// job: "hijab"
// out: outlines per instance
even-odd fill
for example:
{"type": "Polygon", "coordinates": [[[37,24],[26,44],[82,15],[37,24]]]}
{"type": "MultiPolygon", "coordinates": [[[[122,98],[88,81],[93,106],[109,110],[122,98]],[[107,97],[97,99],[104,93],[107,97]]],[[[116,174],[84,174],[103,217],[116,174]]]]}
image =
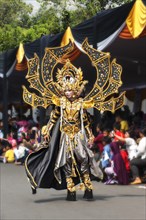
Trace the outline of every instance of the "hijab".
{"type": "Polygon", "coordinates": [[[113,153],[114,170],[115,174],[116,172],[118,182],[119,184],[126,185],[129,183],[129,179],[127,171],[125,165],[124,161],[120,153],[120,151],[119,144],[116,142],[112,142],[110,145],[111,149],[113,153]]]}

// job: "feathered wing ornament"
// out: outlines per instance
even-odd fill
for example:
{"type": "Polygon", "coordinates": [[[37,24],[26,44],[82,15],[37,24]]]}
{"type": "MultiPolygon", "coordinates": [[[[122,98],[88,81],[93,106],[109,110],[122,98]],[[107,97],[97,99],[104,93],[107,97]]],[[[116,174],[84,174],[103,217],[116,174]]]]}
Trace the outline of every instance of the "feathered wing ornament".
{"type": "Polygon", "coordinates": [[[92,63],[92,64],[96,69],[97,74],[97,78],[92,89],[89,93],[84,99],[84,100],[83,104],[85,108],[88,108],[93,107],[101,111],[109,111],[113,112],[119,108],[121,108],[124,102],[125,92],[123,92],[120,96],[116,98],[112,97],[115,93],[118,93],[118,89],[122,84],[121,77],[122,69],[121,65],[117,64],[115,58],[111,63],[110,60],[110,54],[105,52],[99,51],[89,46],[87,39],[83,42],[82,47],[85,52],[89,57],[92,63]]]}
{"type": "Polygon", "coordinates": [[[38,96],[36,93],[32,93],[27,90],[25,86],[23,86],[23,100],[28,104],[34,107],[42,106],[42,107],[46,108],[50,105],[53,104],[53,99],[60,97],[60,94],[55,85],[55,83],[53,80],[53,71],[56,65],[62,61],[63,61],[63,56],[67,54],[72,51],[74,46],[71,41],[67,44],[68,45],[62,47],[46,48],[44,57],[42,61],[42,67],[40,72],[39,67],[39,57],[35,54],[33,59],[28,60],[28,72],[26,76],[26,78],[30,84],[30,88],[32,88],[38,91],[38,96]]]}

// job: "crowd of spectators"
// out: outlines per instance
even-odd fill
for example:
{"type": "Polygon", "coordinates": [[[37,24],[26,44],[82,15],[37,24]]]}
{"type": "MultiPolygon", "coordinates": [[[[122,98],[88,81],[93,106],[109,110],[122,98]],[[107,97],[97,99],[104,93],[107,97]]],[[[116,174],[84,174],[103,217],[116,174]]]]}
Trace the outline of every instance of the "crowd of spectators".
{"type": "MultiPolygon", "coordinates": [[[[97,163],[103,175],[102,183],[107,184],[120,184],[124,185],[131,184],[137,184],[146,183],[146,119],[144,113],[140,111],[133,115],[129,110],[127,106],[124,106],[124,110],[120,110],[113,114],[109,112],[105,112],[100,116],[99,122],[96,126],[96,130],[93,138],[90,142],[89,147],[93,152],[97,163]]],[[[16,117],[9,117],[9,130],[7,138],[3,138],[3,124],[1,119],[0,122],[0,158],[1,162],[6,163],[14,163],[17,165],[23,165],[27,156],[32,152],[36,150],[41,142],[41,136],[40,131],[39,124],[35,123],[32,119],[24,117],[20,120],[16,117]]]]}
{"type": "Polygon", "coordinates": [[[39,125],[32,120],[23,116],[24,117],[20,120],[16,117],[12,117],[14,118],[9,117],[8,126],[8,133],[7,138],[4,138],[3,129],[3,123],[1,119],[0,123],[0,158],[1,162],[8,163],[14,163],[17,165],[23,165],[28,154],[36,150],[36,149],[40,142],[40,132],[39,125]]]}
{"type": "Polygon", "coordinates": [[[91,143],[90,142],[90,147],[93,151],[97,162],[99,166],[103,173],[103,182],[106,184],[120,184],[124,185],[131,184],[137,184],[146,183],[146,121],[145,116],[143,112],[138,112],[134,115],[131,114],[127,107],[125,111],[119,111],[115,114],[109,113],[110,112],[104,114],[96,128],[96,134],[91,143]]]}

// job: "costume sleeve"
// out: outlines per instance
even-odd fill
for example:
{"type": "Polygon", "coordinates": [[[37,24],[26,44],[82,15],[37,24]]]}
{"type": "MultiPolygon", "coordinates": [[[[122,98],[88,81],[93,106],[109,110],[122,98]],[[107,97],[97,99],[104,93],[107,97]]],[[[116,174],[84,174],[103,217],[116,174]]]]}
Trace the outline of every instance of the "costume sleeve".
{"type": "Polygon", "coordinates": [[[83,109],[93,108],[94,107],[94,103],[93,99],[89,99],[91,100],[83,101],[83,109]]]}
{"type": "Polygon", "coordinates": [[[43,126],[42,130],[42,134],[43,136],[47,135],[50,136],[51,131],[54,125],[57,121],[58,117],[59,119],[60,113],[60,108],[56,106],[55,107],[54,111],[53,109],[50,116],[50,119],[46,126],[43,126]]]}
{"type": "Polygon", "coordinates": [[[92,129],[91,128],[89,116],[88,117],[87,111],[84,111],[83,116],[83,120],[85,128],[87,135],[88,139],[89,138],[93,137],[92,129]]]}
{"type": "Polygon", "coordinates": [[[54,95],[53,94],[52,100],[53,104],[57,105],[55,106],[60,106],[60,98],[58,96],[54,95]]]}
{"type": "Polygon", "coordinates": [[[55,107],[55,109],[51,112],[50,119],[48,123],[52,122],[50,123],[55,124],[60,115],[60,108],[59,107],[55,107]]]}

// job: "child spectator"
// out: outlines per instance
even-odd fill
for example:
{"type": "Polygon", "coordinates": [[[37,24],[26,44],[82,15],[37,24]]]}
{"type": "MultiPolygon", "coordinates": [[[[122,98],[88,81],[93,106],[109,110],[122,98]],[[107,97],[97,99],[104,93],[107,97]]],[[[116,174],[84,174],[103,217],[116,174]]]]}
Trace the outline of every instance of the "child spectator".
{"type": "Polygon", "coordinates": [[[15,160],[14,152],[12,148],[11,144],[8,144],[6,148],[6,151],[4,157],[4,163],[13,163],[15,160]]]}
{"type": "Polygon", "coordinates": [[[17,141],[14,139],[13,139],[10,141],[9,142],[12,146],[13,151],[16,147],[17,149],[17,141]]]}
{"type": "Polygon", "coordinates": [[[108,137],[104,137],[102,141],[103,145],[104,146],[102,155],[101,162],[102,169],[104,169],[109,166],[110,166],[110,161],[112,157],[110,145],[111,141],[112,140],[108,137]]]}

